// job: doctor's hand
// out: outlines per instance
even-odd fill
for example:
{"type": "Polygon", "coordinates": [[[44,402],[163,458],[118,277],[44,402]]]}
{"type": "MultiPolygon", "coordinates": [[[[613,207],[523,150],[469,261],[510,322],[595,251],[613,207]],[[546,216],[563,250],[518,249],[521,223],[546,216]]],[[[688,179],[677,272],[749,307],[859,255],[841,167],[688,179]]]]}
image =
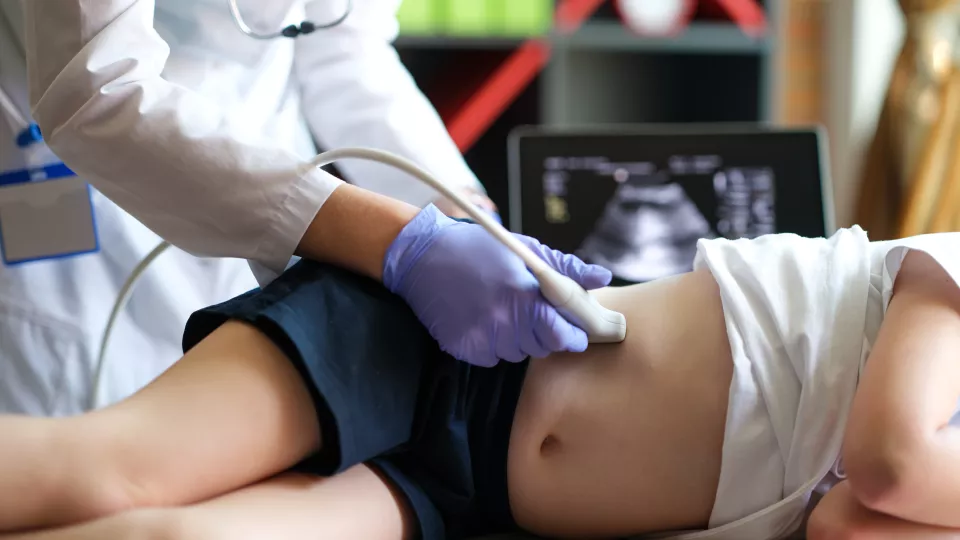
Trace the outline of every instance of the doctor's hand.
{"type": "MultiPolygon", "coordinates": [[[[563,318],[540,294],[538,283],[520,259],[479,225],[458,222],[444,215],[431,204],[406,225],[388,249],[384,260],[383,281],[387,288],[405,300],[444,351],[462,361],[485,367],[494,366],[500,359],[517,363],[529,356],[541,358],[558,351],[582,352],[589,342],[586,333],[563,318]]],[[[607,286],[612,278],[610,272],[602,267],[587,264],[576,257],[553,250],[528,237],[516,236],[551,266],[589,290],[607,286]]]]}

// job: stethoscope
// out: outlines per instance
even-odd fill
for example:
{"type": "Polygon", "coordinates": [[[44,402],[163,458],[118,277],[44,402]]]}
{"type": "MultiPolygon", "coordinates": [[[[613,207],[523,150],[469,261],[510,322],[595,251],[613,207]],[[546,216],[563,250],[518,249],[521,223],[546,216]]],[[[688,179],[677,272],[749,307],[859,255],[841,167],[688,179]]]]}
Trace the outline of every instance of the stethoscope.
{"type": "Polygon", "coordinates": [[[252,38],[262,40],[268,40],[282,37],[295,38],[302,35],[306,35],[318,30],[328,29],[339,25],[349,16],[352,11],[353,5],[352,0],[347,0],[347,5],[343,15],[335,20],[325,24],[319,25],[309,21],[303,21],[300,25],[292,24],[276,32],[270,33],[261,33],[254,30],[246,24],[241,14],[236,0],[227,0],[231,12],[234,20],[241,32],[252,38]]]}

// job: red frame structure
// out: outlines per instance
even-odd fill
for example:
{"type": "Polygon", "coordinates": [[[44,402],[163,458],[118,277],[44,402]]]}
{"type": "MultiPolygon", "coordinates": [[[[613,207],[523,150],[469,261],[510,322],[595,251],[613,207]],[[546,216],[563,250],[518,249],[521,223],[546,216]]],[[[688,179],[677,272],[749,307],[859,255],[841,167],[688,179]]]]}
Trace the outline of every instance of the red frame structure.
{"type": "MultiPolygon", "coordinates": [[[[468,151],[491,125],[544,68],[550,57],[550,46],[547,40],[539,38],[525,41],[497,68],[447,121],[447,126],[452,138],[462,152],[468,151]]],[[[759,35],[765,31],[766,23],[764,12],[755,0],[713,0],[723,8],[729,18],[749,35],[759,35]]],[[[556,31],[564,33],[574,33],[606,0],[562,0],[557,7],[554,19],[556,31]]]]}

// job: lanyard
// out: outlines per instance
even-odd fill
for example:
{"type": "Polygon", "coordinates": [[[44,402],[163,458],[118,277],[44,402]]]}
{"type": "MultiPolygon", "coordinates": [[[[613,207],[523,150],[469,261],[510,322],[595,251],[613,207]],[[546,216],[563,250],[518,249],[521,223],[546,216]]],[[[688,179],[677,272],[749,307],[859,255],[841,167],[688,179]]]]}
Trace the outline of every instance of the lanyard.
{"type": "Polygon", "coordinates": [[[6,92],[0,86],[0,108],[6,117],[7,121],[14,133],[15,141],[18,147],[25,148],[43,140],[39,127],[36,123],[30,122],[24,117],[6,92]]]}
{"type": "MultiPolygon", "coordinates": [[[[0,108],[13,132],[15,145],[29,156],[32,147],[43,142],[43,137],[39,127],[36,123],[28,121],[21,113],[7,93],[0,86],[0,108]]],[[[42,166],[35,165],[28,157],[28,168],[4,172],[0,172],[0,187],[23,183],[57,179],[75,175],[74,173],[61,162],[42,166]]]]}
{"type": "Polygon", "coordinates": [[[60,161],[52,160],[37,124],[29,121],[17,108],[8,94],[0,87],[0,113],[5,117],[13,133],[14,142],[25,158],[26,168],[0,172],[0,259],[8,266],[32,261],[57,259],[69,256],[99,251],[99,244],[90,191],[86,183],[60,161]]]}
{"type": "Polygon", "coordinates": [[[4,173],[0,173],[0,188],[12,185],[49,180],[54,180],[68,177],[75,176],[75,173],[62,163],[57,163],[50,165],[25,169],[15,170],[4,173]]]}
{"type": "Polygon", "coordinates": [[[29,124],[2,87],[0,87],[0,107],[7,117],[13,129],[17,132],[21,131],[27,128],[29,124]]]}

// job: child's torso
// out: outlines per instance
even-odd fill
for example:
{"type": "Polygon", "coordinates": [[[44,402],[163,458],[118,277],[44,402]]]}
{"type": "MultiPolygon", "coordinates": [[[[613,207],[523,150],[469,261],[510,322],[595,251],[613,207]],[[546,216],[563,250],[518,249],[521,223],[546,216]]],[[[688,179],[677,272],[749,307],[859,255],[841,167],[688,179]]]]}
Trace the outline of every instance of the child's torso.
{"type": "Polygon", "coordinates": [[[698,271],[656,283],[597,292],[602,303],[628,316],[628,338],[622,345],[592,346],[588,352],[532,361],[514,422],[509,461],[511,505],[519,525],[543,535],[621,536],[669,530],[712,529],[692,536],[718,538],[775,538],[797,528],[814,488],[827,489],[843,472],[838,459],[847,410],[891,293],[898,246],[918,247],[939,253],[940,263],[960,277],[960,245],[960,235],[870,245],[861,230],[851,228],[829,239],[769,238],[762,242],[710,242],[700,247],[698,271]]]}
{"type": "Polygon", "coordinates": [[[592,347],[584,354],[561,354],[531,362],[516,414],[510,443],[509,472],[511,507],[520,526],[543,535],[623,536],[645,532],[705,527],[713,505],[721,463],[721,452],[732,365],[717,284],[707,271],[701,271],[643,285],[599,291],[595,294],[605,306],[623,312],[628,322],[628,336],[623,344],[592,347]]]}

